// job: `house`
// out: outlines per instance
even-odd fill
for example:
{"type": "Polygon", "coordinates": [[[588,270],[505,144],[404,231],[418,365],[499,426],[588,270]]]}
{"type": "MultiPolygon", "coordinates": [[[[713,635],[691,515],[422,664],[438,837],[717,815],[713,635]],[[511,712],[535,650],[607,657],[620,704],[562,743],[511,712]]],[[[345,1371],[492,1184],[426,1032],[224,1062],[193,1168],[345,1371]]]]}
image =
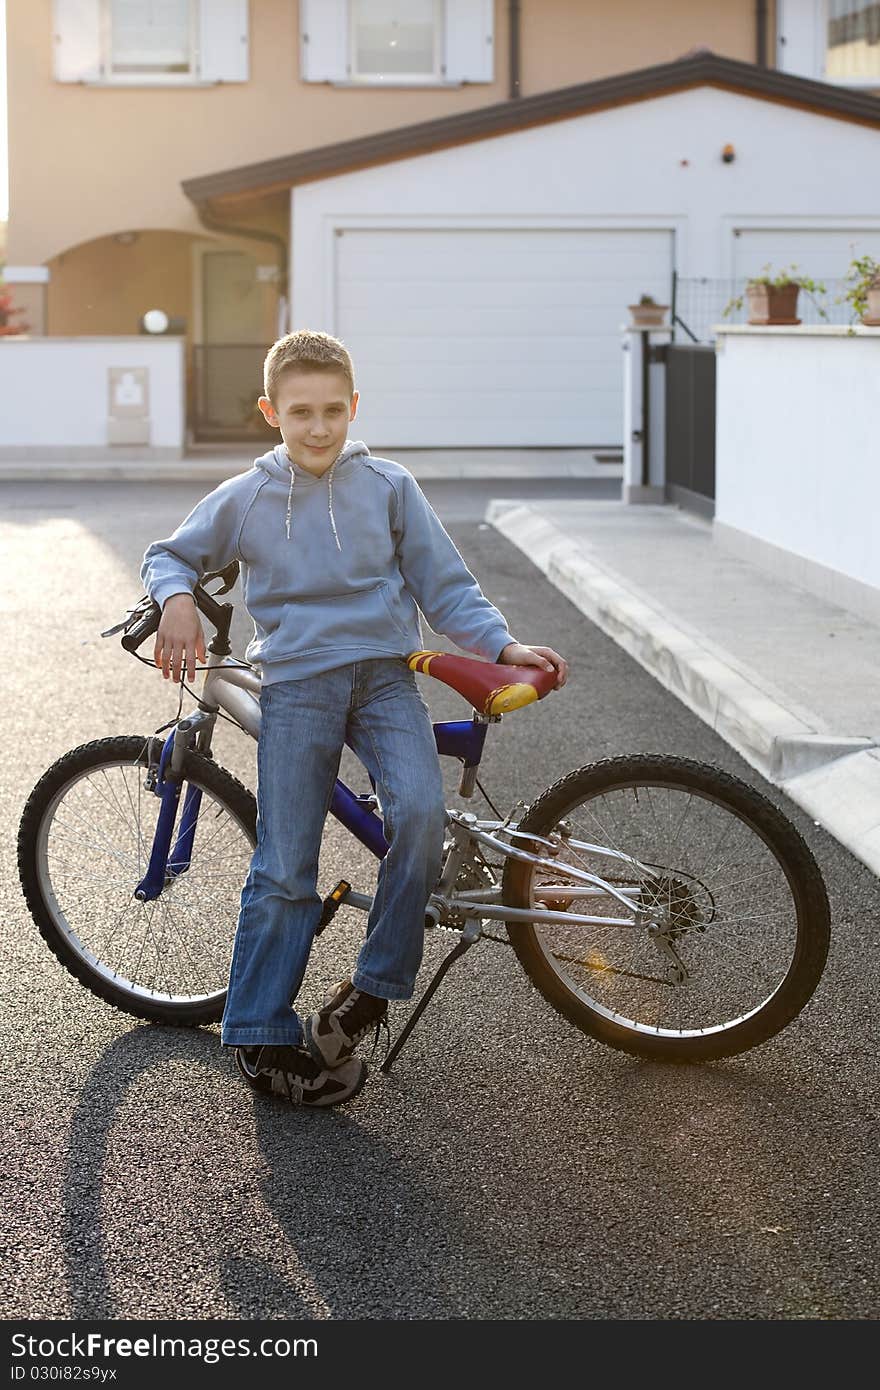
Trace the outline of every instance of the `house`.
{"type": "Polygon", "coordinates": [[[323,327],[345,338],[359,367],[363,433],[379,447],[607,446],[621,443],[619,334],[627,303],[642,292],[667,301],[672,275],[740,279],[768,261],[799,264],[812,275],[841,277],[853,252],[880,255],[880,41],[880,5],[856,0],[679,0],[662,8],[644,0],[379,0],[34,0],[9,7],[10,217],[7,273],[35,331],[58,336],[135,334],[148,310],[158,308],[185,338],[191,424],[201,439],[260,431],[252,407],[265,345],[289,326],[323,327]]]}

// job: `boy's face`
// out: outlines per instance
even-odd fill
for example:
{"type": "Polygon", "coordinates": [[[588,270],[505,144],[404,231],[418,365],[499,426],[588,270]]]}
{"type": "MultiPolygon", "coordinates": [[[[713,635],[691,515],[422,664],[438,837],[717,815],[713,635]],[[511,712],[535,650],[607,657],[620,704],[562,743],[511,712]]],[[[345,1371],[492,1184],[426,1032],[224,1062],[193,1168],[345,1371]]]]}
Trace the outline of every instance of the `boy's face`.
{"type": "Polygon", "coordinates": [[[280,430],[290,457],[299,465],[318,477],[331,467],[346,440],[350,421],[355,420],[359,393],[350,394],[344,374],[334,370],[302,371],[292,368],[282,374],[276,390],[274,405],[266,396],[260,397],[258,404],[267,422],[280,430]]]}

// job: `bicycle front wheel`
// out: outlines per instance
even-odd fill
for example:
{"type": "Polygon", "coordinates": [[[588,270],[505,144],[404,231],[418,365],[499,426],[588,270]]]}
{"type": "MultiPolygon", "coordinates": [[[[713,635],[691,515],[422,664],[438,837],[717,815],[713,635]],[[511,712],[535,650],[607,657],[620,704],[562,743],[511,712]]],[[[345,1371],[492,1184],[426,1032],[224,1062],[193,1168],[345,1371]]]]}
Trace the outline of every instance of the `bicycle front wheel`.
{"type": "Polygon", "coordinates": [[[774,1036],[796,1016],[812,995],[823,971],[829,944],[829,906],[823,882],[814,858],[799,833],[773,804],[745,783],[709,765],[660,755],[610,759],[569,773],[532,804],[518,826],[553,842],[516,842],[553,863],[550,868],[508,858],[504,869],[503,902],[511,907],[543,909],[598,918],[598,922],[507,923],[509,937],[524,968],[548,1002],[582,1030],[603,1043],[642,1057],[671,1060],[706,1060],[738,1054],[774,1036]]]}
{"type": "Polygon", "coordinates": [[[133,892],[147,871],[161,800],[144,786],[149,739],[137,735],[98,740],[70,751],[44,774],[28,798],[19,827],[18,852],[20,879],[30,911],[44,939],[63,965],[96,995],[137,1017],[185,1026],[215,1022],[222,1017],[241,893],[256,840],[256,799],[240,782],[207,758],[191,752],[184,763],[181,807],[189,785],[202,793],[189,868],[176,876],[169,875],[158,898],[142,903],[133,892]]]}

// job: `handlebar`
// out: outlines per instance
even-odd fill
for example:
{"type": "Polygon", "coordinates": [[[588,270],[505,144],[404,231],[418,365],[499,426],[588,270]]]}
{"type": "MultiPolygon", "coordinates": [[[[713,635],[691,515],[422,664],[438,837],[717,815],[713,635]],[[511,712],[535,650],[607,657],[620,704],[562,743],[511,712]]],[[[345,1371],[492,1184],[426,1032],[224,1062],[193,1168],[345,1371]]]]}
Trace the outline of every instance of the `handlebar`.
{"type": "MultiPolygon", "coordinates": [[[[212,650],[220,650],[215,644],[226,647],[226,652],[221,654],[229,654],[228,637],[234,605],[216,603],[216,596],[229,592],[236,582],[239,572],[239,562],[234,560],[222,570],[205,574],[201,582],[194,585],[193,596],[197,606],[217,631],[217,637],[211,645],[212,650]],[[219,577],[223,582],[213,595],[207,592],[204,585],[219,577]]],[[[158,604],[146,596],[132,612],[130,621],[126,622],[121,644],[126,651],[134,654],[145,640],[158,630],[162,611],[158,604]]]]}
{"type": "MultiPolygon", "coordinates": [[[[132,626],[124,633],[121,639],[121,644],[126,651],[134,653],[146,638],[157,631],[161,617],[161,610],[158,604],[150,598],[148,607],[143,617],[134,622],[132,626]]],[[[136,614],[139,609],[134,609],[136,614]]]]}

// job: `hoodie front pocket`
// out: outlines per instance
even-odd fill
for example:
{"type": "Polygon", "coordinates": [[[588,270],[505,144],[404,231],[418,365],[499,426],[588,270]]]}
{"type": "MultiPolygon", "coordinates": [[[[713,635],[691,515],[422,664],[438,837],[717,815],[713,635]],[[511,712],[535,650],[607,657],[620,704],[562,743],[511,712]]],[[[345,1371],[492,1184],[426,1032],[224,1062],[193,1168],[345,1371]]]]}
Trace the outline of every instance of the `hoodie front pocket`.
{"type": "Polygon", "coordinates": [[[376,643],[387,647],[391,651],[404,651],[409,640],[405,629],[393,612],[385,580],[368,587],[336,593],[313,595],[287,600],[283,605],[278,625],[259,645],[259,651],[249,651],[250,659],[272,662],[333,648],[350,648],[376,643]]]}
{"type": "Polygon", "coordinates": [[[392,621],[401,635],[408,639],[412,635],[407,633],[407,630],[403,621],[395,611],[387,581],[382,581],[379,587],[389,615],[392,621]]]}

